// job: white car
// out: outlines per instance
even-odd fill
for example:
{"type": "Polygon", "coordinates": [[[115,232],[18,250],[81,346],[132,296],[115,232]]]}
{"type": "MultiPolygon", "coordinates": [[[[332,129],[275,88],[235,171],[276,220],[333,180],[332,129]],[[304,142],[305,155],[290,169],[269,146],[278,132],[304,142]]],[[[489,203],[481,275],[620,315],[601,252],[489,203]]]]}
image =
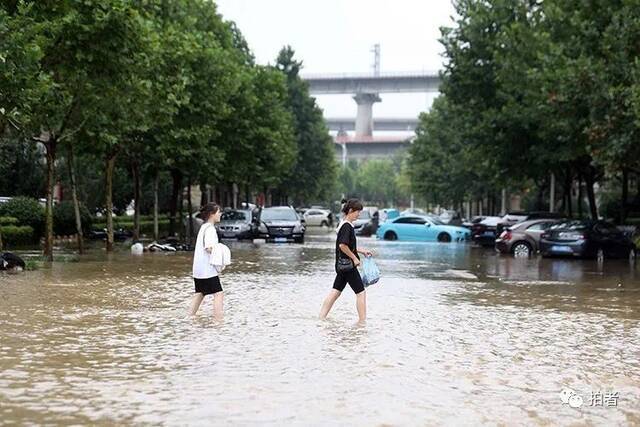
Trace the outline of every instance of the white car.
{"type": "Polygon", "coordinates": [[[322,226],[329,227],[333,225],[333,215],[330,210],[320,209],[312,209],[305,210],[304,219],[307,226],[322,226]]]}

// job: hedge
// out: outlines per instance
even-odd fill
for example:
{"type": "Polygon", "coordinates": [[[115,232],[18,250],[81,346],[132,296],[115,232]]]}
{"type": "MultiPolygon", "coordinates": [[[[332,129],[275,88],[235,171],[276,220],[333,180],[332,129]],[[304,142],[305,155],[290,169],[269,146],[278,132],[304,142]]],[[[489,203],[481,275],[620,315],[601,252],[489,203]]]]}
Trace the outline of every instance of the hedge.
{"type": "Polygon", "coordinates": [[[43,234],[45,221],[45,210],[36,199],[25,197],[16,197],[0,205],[0,216],[17,218],[18,224],[25,226],[31,226],[37,239],[43,234]]]}
{"type": "Polygon", "coordinates": [[[28,245],[36,243],[38,239],[35,235],[34,230],[31,226],[22,226],[9,225],[5,226],[0,226],[0,232],[2,235],[2,240],[5,247],[14,246],[28,245]]]}
{"type": "Polygon", "coordinates": [[[14,217],[9,217],[5,216],[5,217],[0,216],[0,226],[17,225],[18,223],[18,219],[14,217]]]}
{"type": "MultiPolygon", "coordinates": [[[[153,221],[140,221],[140,233],[145,234],[152,234],[154,225],[153,221]]],[[[117,229],[121,228],[127,230],[133,230],[134,226],[133,221],[116,221],[114,217],[114,228],[117,229]]],[[[167,234],[169,227],[169,219],[158,220],[159,232],[162,234],[167,234]]],[[[101,229],[106,227],[106,223],[93,223],[94,229],[97,228],[101,229]]]]}
{"type": "MultiPolygon", "coordinates": [[[[133,224],[133,216],[113,216],[114,223],[129,223],[133,224]]],[[[93,224],[101,225],[102,224],[106,224],[106,216],[97,217],[93,216],[92,219],[93,224]]],[[[153,221],[153,215],[140,215],[140,221],[153,221]]],[[[166,214],[158,214],[158,220],[161,221],[165,220],[168,221],[170,217],[166,214]]]]}

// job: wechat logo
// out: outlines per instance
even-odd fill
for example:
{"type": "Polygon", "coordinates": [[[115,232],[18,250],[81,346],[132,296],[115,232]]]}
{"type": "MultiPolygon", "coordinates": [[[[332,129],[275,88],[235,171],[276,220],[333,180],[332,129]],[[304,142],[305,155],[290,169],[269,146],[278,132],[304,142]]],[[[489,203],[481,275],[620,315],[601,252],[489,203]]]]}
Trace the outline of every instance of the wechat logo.
{"type": "Polygon", "coordinates": [[[566,404],[573,408],[580,408],[583,404],[583,398],[574,391],[568,388],[564,388],[560,393],[560,398],[563,404],[566,404]]]}

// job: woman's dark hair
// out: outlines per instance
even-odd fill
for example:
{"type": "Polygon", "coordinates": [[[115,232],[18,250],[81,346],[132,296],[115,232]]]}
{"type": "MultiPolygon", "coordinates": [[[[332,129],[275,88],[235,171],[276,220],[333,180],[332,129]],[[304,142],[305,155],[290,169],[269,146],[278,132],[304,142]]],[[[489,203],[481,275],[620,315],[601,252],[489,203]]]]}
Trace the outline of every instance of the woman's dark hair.
{"type": "Polygon", "coordinates": [[[363,210],[363,206],[361,202],[357,199],[348,199],[350,200],[343,199],[342,201],[343,205],[341,211],[346,215],[351,211],[359,211],[363,210]]]}
{"type": "Polygon", "coordinates": [[[213,203],[208,203],[201,207],[200,211],[200,215],[203,221],[207,222],[210,216],[217,213],[220,209],[220,208],[217,204],[213,203]]]}

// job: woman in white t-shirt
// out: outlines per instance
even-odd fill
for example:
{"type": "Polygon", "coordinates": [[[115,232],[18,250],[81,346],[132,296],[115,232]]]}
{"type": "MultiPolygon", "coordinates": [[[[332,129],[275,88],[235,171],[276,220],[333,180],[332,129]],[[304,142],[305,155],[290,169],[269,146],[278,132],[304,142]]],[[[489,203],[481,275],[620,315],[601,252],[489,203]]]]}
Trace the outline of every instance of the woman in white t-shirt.
{"type": "Polygon", "coordinates": [[[214,307],[214,316],[218,319],[222,319],[223,315],[223,291],[216,268],[210,262],[210,255],[215,244],[218,243],[218,238],[214,223],[220,222],[221,212],[219,206],[213,203],[208,203],[199,211],[204,222],[200,228],[197,237],[194,250],[193,269],[193,275],[195,286],[195,293],[193,297],[190,309],[190,313],[193,317],[198,310],[205,295],[214,294],[213,309],[214,307]]]}

